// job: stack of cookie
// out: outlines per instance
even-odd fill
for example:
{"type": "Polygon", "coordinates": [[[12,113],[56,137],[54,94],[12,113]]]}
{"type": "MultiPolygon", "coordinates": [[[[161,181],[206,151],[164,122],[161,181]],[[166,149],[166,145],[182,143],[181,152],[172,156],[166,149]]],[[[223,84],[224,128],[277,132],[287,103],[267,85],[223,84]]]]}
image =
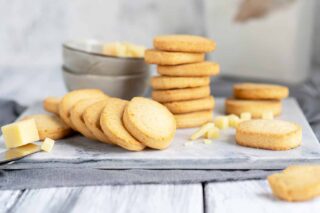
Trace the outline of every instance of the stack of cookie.
{"type": "Polygon", "coordinates": [[[251,113],[253,118],[262,118],[263,113],[269,112],[276,116],[280,115],[282,108],[282,104],[281,100],[288,97],[289,91],[288,87],[270,84],[246,83],[240,83],[234,85],[233,89],[234,97],[226,100],[225,105],[225,109],[227,114],[232,114],[239,115],[239,117],[241,113],[247,112],[251,113]]]}
{"type": "Polygon", "coordinates": [[[213,62],[205,61],[205,53],[215,50],[215,42],[209,39],[198,36],[184,35],[168,35],[155,37],[153,43],[155,49],[146,50],[145,55],[145,61],[150,64],[157,64],[157,70],[160,75],[152,78],[151,84],[153,89],[152,96],[153,99],[163,104],[174,114],[178,128],[187,128],[200,126],[212,120],[214,105],[214,99],[210,94],[210,77],[219,73],[219,65],[213,62]]]}

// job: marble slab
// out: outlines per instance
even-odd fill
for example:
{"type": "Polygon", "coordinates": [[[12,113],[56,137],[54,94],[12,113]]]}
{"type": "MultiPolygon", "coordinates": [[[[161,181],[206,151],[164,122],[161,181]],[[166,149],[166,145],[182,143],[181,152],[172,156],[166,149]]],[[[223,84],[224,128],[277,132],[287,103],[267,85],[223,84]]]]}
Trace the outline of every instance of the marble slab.
{"type": "MultiPolygon", "coordinates": [[[[114,146],[104,144],[87,139],[79,135],[74,136],[63,140],[57,141],[53,151],[50,153],[41,152],[22,159],[12,164],[2,166],[2,168],[12,169],[35,168],[62,167],[85,167],[107,169],[124,169],[133,168],[156,169],[281,169],[292,164],[300,164],[305,163],[320,162],[320,145],[297,103],[295,99],[288,99],[283,102],[283,112],[280,118],[298,123],[303,127],[303,141],[301,146],[295,149],[286,151],[275,151],[261,150],[252,148],[242,147],[235,143],[235,130],[230,128],[222,131],[222,137],[211,144],[203,144],[201,138],[193,144],[188,146],[184,145],[195,129],[188,129],[178,130],[173,142],[169,148],[161,151],[148,149],[140,152],[130,152],[114,146]]],[[[216,98],[216,103],[215,116],[223,113],[224,99],[216,98]]],[[[30,114],[43,112],[39,103],[28,109],[24,114],[30,114]]],[[[5,150],[3,142],[0,142],[0,152],[5,150]]]]}

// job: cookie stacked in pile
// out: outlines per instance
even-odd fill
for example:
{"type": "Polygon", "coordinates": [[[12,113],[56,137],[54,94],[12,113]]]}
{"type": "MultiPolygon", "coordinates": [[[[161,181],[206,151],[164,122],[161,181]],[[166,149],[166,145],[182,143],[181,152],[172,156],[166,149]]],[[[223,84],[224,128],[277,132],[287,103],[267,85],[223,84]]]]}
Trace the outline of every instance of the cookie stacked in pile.
{"type": "Polygon", "coordinates": [[[289,96],[289,91],[288,87],[278,85],[270,84],[246,83],[240,83],[233,86],[233,98],[226,99],[225,105],[226,113],[240,115],[241,113],[248,112],[252,115],[253,118],[262,118],[263,113],[270,112],[273,116],[277,116],[281,114],[282,108],[282,104],[281,100],[289,96]]]}
{"type": "Polygon", "coordinates": [[[199,36],[183,35],[167,35],[155,37],[153,43],[155,49],[146,50],[145,55],[145,61],[150,64],[156,64],[159,75],[152,78],[151,83],[153,89],[152,96],[153,99],[163,104],[174,114],[178,128],[187,128],[200,126],[212,120],[214,105],[214,99],[210,92],[210,77],[219,74],[219,65],[216,63],[205,61],[205,53],[209,52],[214,50],[216,45],[214,41],[199,36]]]}

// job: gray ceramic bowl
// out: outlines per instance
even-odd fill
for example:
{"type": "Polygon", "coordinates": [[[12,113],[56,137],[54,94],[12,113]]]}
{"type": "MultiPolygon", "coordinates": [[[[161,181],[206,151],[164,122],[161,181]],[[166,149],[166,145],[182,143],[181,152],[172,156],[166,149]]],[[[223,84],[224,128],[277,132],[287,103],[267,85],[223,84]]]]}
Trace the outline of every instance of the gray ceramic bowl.
{"type": "Polygon", "coordinates": [[[84,74],[105,75],[109,76],[130,75],[134,75],[141,74],[149,72],[149,65],[145,63],[143,58],[131,58],[117,57],[109,56],[102,54],[103,43],[98,41],[88,39],[90,40],[76,40],[65,42],[63,45],[63,62],[65,67],[73,73],[84,74]]]}
{"type": "Polygon", "coordinates": [[[79,89],[89,88],[93,88],[100,89],[110,96],[129,100],[130,99],[136,96],[143,96],[145,93],[149,85],[149,73],[145,73],[136,75],[122,76],[105,76],[97,75],[79,74],[75,74],[70,72],[63,67],[63,76],[66,86],[69,91],[79,89]]]}

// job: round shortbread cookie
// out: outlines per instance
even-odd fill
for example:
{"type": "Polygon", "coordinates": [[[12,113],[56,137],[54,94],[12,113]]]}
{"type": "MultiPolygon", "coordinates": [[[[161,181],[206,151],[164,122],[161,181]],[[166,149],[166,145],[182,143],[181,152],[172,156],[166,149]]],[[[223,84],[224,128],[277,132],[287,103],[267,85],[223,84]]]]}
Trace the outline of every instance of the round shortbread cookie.
{"type": "MultiPolygon", "coordinates": [[[[83,118],[83,114],[86,109],[87,108],[93,104],[101,100],[103,100],[101,98],[99,99],[86,99],[78,101],[72,108],[70,111],[70,119],[72,124],[77,130],[78,131],[86,137],[92,139],[97,140],[97,139],[94,135],[88,128],[85,123],[83,118]]],[[[105,98],[107,97],[103,98],[103,99],[107,99],[105,98]]]]}
{"type": "Polygon", "coordinates": [[[181,101],[165,103],[164,104],[169,110],[171,112],[175,114],[187,113],[200,111],[207,110],[213,110],[214,108],[215,102],[213,96],[211,96],[204,98],[200,99],[185,101],[181,101]]]}
{"type": "Polygon", "coordinates": [[[100,124],[103,131],[112,142],[125,149],[132,151],[140,151],[144,149],[145,145],[140,142],[131,135],[123,125],[122,118],[125,108],[128,103],[128,101],[123,100],[115,98],[110,98],[106,103],[101,115],[100,120],[100,124]]]}
{"type": "Polygon", "coordinates": [[[243,99],[264,100],[269,100],[274,99],[279,100],[288,97],[289,93],[289,91],[288,87],[270,84],[266,84],[248,83],[243,83],[239,84],[235,84],[233,88],[234,92],[234,97],[236,98],[243,99]]]}
{"type": "Polygon", "coordinates": [[[157,66],[157,72],[162,75],[167,76],[189,77],[194,77],[213,76],[218,75],[220,71],[220,67],[219,64],[212,62],[205,61],[205,62],[194,63],[190,64],[186,64],[173,66],[169,66],[161,65],[157,66]]]}
{"type": "Polygon", "coordinates": [[[231,99],[227,99],[225,102],[225,109],[227,114],[235,114],[239,116],[240,116],[240,114],[244,112],[248,112],[251,113],[252,117],[255,118],[261,118],[263,113],[268,112],[272,112],[274,116],[277,116],[281,114],[282,109],[282,105],[281,101],[273,100],[243,100],[231,99]]]}
{"type": "Polygon", "coordinates": [[[151,79],[151,85],[153,89],[159,89],[157,90],[167,89],[171,89],[190,88],[204,86],[206,86],[210,84],[210,78],[208,77],[170,77],[160,76],[156,76],[151,79]]]}
{"type": "Polygon", "coordinates": [[[81,90],[75,90],[68,93],[64,96],[60,102],[59,107],[59,114],[61,118],[65,123],[71,127],[76,130],[76,129],[72,124],[70,120],[70,111],[73,106],[79,101],[84,99],[97,98],[102,98],[106,96],[101,90],[95,89],[83,89],[81,90]]]}
{"type": "Polygon", "coordinates": [[[156,36],[153,41],[153,44],[156,49],[167,51],[182,52],[201,52],[201,53],[213,51],[216,47],[216,43],[212,40],[200,36],[190,35],[164,35],[162,36],[156,36]]]}
{"type": "Polygon", "coordinates": [[[152,49],[150,49],[145,51],[145,61],[150,64],[167,65],[172,65],[187,64],[191,63],[202,62],[204,59],[204,54],[200,53],[190,53],[174,52],[170,52],[160,51],[152,49]]]}
{"type": "Polygon", "coordinates": [[[39,135],[40,139],[40,140],[44,140],[46,138],[50,138],[54,140],[56,140],[64,138],[68,136],[72,133],[72,129],[63,122],[60,118],[55,115],[43,114],[36,114],[34,115],[28,115],[22,118],[22,120],[29,119],[33,119],[35,120],[39,135]]]}
{"type": "Polygon", "coordinates": [[[55,114],[59,114],[59,104],[62,98],[58,97],[47,97],[43,102],[43,108],[48,112],[54,113],[55,114]]]}
{"type": "Polygon", "coordinates": [[[83,119],[84,121],[86,126],[91,132],[98,140],[98,141],[109,144],[113,144],[111,140],[105,135],[100,125],[100,119],[102,111],[108,100],[109,99],[105,99],[97,102],[86,108],[84,112],[83,113],[83,119]]]}
{"type": "Polygon", "coordinates": [[[212,121],[213,119],[213,112],[212,110],[209,110],[205,111],[201,111],[189,113],[182,114],[178,114],[174,115],[174,116],[176,120],[177,128],[189,128],[202,126],[202,125],[212,121]]]}
{"type": "Polygon", "coordinates": [[[152,91],[152,99],[154,100],[162,103],[179,101],[190,100],[203,98],[209,96],[210,96],[210,87],[208,86],[205,86],[201,87],[183,89],[163,90],[156,90],[152,91]]]}
{"type": "Polygon", "coordinates": [[[168,147],[173,139],[176,131],[176,124],[175,119],[171,112],[164,106],[157,102],[150,99],[145,98],[141,97],[135,97],[128,103],[125,109],[123,116],[123,122],[125,127],[131,134],[145,145],[152,148],[157,149],[164,149],[168,147]]]}
{"type": "Polygon", "coordinates": [[[301,144],[302,138],[302,131],[301,127],[296,124],[287,121],[279,120],[266,120],[258,119],[256,120],[251,120],[242,122],[237,126],[236,131],[236,140],[237,144],[244,146],[263,149],[274,150],[286,150],[291,149],[297,147],[301,144]]]}

